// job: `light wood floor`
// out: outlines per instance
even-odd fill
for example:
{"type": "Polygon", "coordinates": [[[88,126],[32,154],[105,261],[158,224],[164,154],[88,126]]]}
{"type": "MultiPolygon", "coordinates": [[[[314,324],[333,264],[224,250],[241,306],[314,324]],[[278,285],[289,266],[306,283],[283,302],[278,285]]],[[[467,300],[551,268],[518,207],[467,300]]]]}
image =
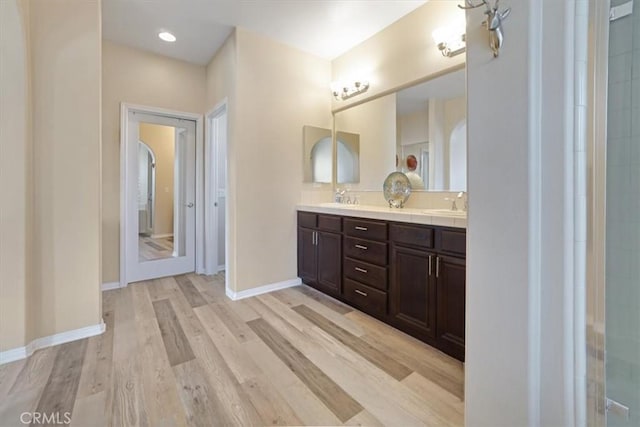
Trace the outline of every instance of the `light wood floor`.
{"type": "Polygon", "coordinates": [[[172,257],[174,244],[173,241],[173,237],[155,238],[144,236],[138,236],[138,244],[139,262],[172,257]]]}
{"type": "Polygon", "coordinates": [[[22,412],[69,413],[74,426],[144,426],[349,425],[434,426],[463,425],[463,364],[408,336],[305,286],[293,288],[234,302],[225,298],[222,276],[205,277],[190,274],[138,283],[123,289],[103,293],[103,315],[108,329],[103,335],[37,351],[31,358],[0,366],[0,426],[19,426],[22,412]]]}

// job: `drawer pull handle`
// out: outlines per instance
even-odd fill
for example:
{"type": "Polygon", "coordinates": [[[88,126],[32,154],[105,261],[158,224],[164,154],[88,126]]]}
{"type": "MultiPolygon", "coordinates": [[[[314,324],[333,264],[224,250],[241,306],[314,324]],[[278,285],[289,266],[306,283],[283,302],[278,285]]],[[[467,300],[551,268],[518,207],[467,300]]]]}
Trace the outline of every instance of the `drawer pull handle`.
{"type": "Polygon", "coordinates": [[[368,249],[367,247],[362,245],[356,244],[355,247],[356,248],[363,250],[367,250],[368,249]]]}
{"type": "Polygon", "coordinates": [[[355,230],[364,231],[368,231],[368,228],[367,227],[355,226],[355,230]]]}
{"type": "Polygon", "coordinates": [[[367,297],[368,295],[368,294],[364,292],[357,289],[353,290],[360,295],[363,295],[361,296],[367,297]]]}
{"type": "Polygon", "coordinates": [[[431,276],[432,274],[432,255],[429,255],[428,258],[428,276],[431,276]]]}
{"type": "Polygon", "coordinates": [[[365,269],[359,268],[361,267],[355,267],[355,270],[362,273],[366,273],[365,274],[369,272],[365,269]]]}

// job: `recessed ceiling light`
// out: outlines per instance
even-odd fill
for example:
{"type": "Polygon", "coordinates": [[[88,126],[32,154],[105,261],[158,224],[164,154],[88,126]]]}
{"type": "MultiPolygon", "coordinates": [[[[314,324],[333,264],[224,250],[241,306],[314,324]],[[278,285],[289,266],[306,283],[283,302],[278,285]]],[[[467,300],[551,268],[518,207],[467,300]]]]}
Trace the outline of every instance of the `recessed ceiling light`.
{"type": "Polygon", "coordinates": [[[158,35],[159,38],[164,41],[169,42],[174,42],[176,41],[176,37],[172,34],[168,32],[160,32],[158,35]]]}

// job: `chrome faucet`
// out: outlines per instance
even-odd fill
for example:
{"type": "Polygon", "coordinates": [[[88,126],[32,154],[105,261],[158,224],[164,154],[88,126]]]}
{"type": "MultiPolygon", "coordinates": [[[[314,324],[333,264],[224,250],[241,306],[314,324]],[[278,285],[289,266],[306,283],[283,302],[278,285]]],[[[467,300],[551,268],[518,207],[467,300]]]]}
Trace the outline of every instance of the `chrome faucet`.
{"type": "Polygon", "coordinates": [[[463,199],[464,201],[463,209],[466,213],[468,210],[468,197],[464,191],[460,191],[457,195],[458,200],[459,199],[463,199]]]}
{"type": "Polygon", "coordinates": [[[458,209],[456,202],[456,198],[448,198],[448,197],[444,199],[447,201],[451,201],[452,203],[451,207],[451,211],[457,211],[458,209]]]}
{"type": "Polygon", "coordinates": [[[335,202],[338,203],[343,203],[344,199],[345,189],[341,190],[338,188],[337,187],[335,194],[335,202]]]}
{"type": "MultiPolygon", "coordinates": [[[[465,193],[466,192],[462,191],[457,194],[456,198],[445,198],[446,201],[451,201],[452,203],[451,207],[451,211],[458,211],[457,200],[465,198],[464,197],[465,193]]],[[[467,203],[465,199],[464,206],[464,211],[468,210],[467,209],[467,203]]]]}

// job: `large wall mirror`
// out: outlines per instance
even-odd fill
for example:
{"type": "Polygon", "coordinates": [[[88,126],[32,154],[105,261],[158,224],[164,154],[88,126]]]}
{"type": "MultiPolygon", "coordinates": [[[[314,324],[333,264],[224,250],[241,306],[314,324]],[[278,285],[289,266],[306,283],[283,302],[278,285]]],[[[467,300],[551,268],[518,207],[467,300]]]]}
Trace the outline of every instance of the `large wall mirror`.
{"type": "MultiPolygon", "coordinates": [[[[466,191],[467,158],[466,153],[466,114],[465,69],[462,68],[396,92],[335,113],[334,118],[337,141],[341,134],[359,134],[357,157],[360,180],[356,181],[345,181],[337,183],[353,182],[352,190],[380,190],[385,177],[391,172],[398,170],[407,174],[414,190],[439,191],[466,191]]],[[[354,157],[347,160],[341,158],[346,155],[337,147],[337,169],[353,164],[354,157]]],[[[349,174],[345,169],[343,175],[349,174]]]]}
{"type": "MultiPolygon", "coordinates": [[[[332,131],[328,129],[305,125],[303,129],[303,155],[304,182],[323,183],[333,183],[333,150],[332,131]]],[[[359,169],[360,162],[359,153],[360,135],[347,132],[337,132],[336,136],[337,158],[337,165],[336,178],[338,183],[358,183],[360,174],[359,169]]]]}

